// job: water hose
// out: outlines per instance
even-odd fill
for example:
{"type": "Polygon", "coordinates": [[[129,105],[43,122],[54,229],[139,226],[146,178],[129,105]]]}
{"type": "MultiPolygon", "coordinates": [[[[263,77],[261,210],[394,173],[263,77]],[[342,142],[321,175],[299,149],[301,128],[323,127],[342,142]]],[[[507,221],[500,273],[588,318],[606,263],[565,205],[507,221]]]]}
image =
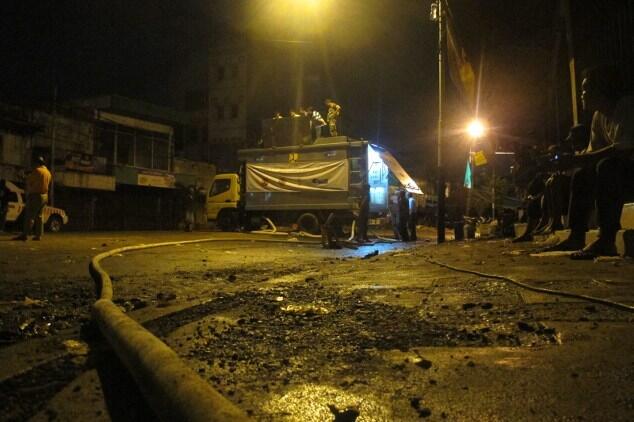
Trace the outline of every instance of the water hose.
{"type": "Polygon", "coordinates": [[[490,274],[453,266],[433,259],[427,256],[423,256],[426,262],[454,271],[474,275],[481,277],[499,280],[507,282],[524,289],[539,293],[577,299],[599,304],[629,312],[634,312],[634,306],[591,296],[569,292],[536,287],[526,283],[521,282],[510,277],[496,274],[490,274]]]}

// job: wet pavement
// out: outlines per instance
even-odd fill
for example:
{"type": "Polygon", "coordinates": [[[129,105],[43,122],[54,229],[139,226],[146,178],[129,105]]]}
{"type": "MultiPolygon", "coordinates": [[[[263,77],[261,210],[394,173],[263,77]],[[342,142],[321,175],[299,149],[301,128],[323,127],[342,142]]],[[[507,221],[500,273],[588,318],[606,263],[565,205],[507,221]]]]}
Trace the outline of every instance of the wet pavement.
{"type": "MultiPolygon", "coordinates": [[[[357,249],[323,250],[319,244],[262,243],[240,234],[232,234],[238,241],[182,245],[127,253],[107,259],[103,267],[112,275],[116,303],[170,345],[204,379],[257,420],[314,421],[479,420],[634,420],[634,339],[630,339],[634,314],[588,301],[530,292],[504,281],[450,270],[428,262],[434,260],[475,271],[504,275],[532,285],[634,304],[633,262],[627,259],[575,263],[564,257],[529,257],[537,245],[519,247],[504,241],[449,242],[439,246],[429,242],[366,245],[357,249]]],[[[155,416],[143,404],[130,379],[89,324],[89,308],[95,293],[86,268],[91,255],[126,245],[219,236],[224,233],[156,233],[64,234],[45,238],[43,243],[0,242],[0,394],[1,412],[9,420],[150,420],[155,416]]]]}

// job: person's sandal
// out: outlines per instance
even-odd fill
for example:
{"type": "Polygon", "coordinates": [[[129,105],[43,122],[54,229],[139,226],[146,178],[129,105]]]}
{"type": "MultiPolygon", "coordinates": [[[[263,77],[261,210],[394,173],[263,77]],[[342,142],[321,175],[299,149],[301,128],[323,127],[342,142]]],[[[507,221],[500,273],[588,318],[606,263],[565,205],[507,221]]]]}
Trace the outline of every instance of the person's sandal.
{"type": "Polygon", "coordinates": [[[605,244],[598,239],[581,250],[573,253],[570,257],[573,260],[592,260],[598,257],[603,256],[617,256],[618,253],[614,244],[605,244]]]}
{"type": "Polygon", "coordinates": [[[545,248],[539,252],[570,252],[579,251],[583,249],[584,245],[583,243],[574,241],[570,239],[567,239],[559,243],[545,248]]]}

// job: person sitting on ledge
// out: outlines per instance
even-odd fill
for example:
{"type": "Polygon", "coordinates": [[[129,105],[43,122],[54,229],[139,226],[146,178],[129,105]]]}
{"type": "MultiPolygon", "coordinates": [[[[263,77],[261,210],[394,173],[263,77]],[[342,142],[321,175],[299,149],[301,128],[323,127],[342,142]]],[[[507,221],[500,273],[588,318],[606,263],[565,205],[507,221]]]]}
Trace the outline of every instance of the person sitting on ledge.
{"type": "Polygon", "coordinates": [[[569,158],[576,169],[572,176],[570,192],[569,217],[570,236],[547,251],[577,251],[571,254],[572,259],[592,259],[599,256],[612,256],[617,255],[615,243],[617,233],[620,228],[620,219],[625,196],[634,190],[634,97],[627,95],[623,97],[617,68],[609,66],[601,66],[585,70],[582,85],[582,103],[585,110],[593,114],[589,142],[585,150],[569,158]],[[596,201],[598,215],[599,237],[591,243],[585,246],[585,235],[588,228],[588,220],[596,201]]]}
{"type": "Polygon", "coordinates": [[[527,211],[527,226],[524,233],[513,239],[513,242],[533,241],[533,234],[548,234],[564,228],[562,220],[562,215],[567,214],[569,201],[569,190],[571,179],[568,173],[570,169],[562,168],[559,161],[562,156],[583,151],[587,142],[589,133],[585,125],[574,125],[561,145],[550,145],[549,150],[549,167],[556,169],[548,176],[539,171],[528,186],[527,211]]]}

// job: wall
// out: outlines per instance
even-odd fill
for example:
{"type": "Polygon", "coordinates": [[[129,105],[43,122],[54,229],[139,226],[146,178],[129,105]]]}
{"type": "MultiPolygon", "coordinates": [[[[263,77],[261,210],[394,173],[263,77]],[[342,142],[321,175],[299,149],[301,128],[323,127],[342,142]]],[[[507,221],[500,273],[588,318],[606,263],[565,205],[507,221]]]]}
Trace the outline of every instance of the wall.
{"type": "Polygon", "coordinates": [[[6,132],[0,131],[0,163],[9,165],[20,166],[26,166],[28,163],[28,153],[31,143],[29,137],[6,132]]]}

